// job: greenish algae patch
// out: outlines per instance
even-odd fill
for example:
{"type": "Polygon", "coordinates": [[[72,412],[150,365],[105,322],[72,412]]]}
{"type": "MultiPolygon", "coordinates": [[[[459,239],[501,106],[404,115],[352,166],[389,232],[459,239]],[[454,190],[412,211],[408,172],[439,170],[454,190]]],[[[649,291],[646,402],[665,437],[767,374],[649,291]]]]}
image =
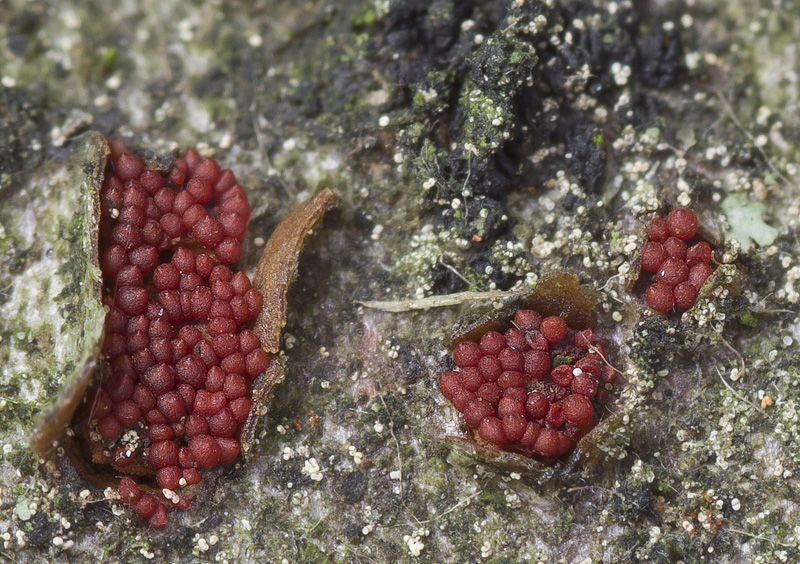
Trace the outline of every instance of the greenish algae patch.
{"type": "MultiPolygon", "coordinates": [[[[14,277],[4,276],[12,291],[12,297],[2,305],[0,330],[5,342],[2,367],[4,382],[17,383],[16,394],[3,400],[27,406],[40,422],[49,419],[51,426],[38,428],[34,441],[36,450],[43,452],[52,448],[51,442],[63,433],[63,425],[71,416],[71,410],[83,394],[88,377],[85,368],[98,354],[105,312],[100,299],[101,277],[98,262],[97,224],[99,217],[99,192],[105,161],[106,146],[104,138],[98,134],[89,134],[77,141],[68,166],[47,171],[33,189],[19,193],[6,200],[0,214],[4,234],[15,233],[13,238],[6,236],[3,242],[17,252],[34,251],[14,277]],[[74,399],[68,407],[63,401],[68,394],[74,399]],[[29,210],[22,214],[13,214],[14,208],[29,210]],[[60,408],[64,413],[51,419],[60,408]]],[[[28,419],[23,426],[26,436],[34,431],[28,419]]],[[[27,442],[27,438],[19,437],[20,442],[27,442]]]]}

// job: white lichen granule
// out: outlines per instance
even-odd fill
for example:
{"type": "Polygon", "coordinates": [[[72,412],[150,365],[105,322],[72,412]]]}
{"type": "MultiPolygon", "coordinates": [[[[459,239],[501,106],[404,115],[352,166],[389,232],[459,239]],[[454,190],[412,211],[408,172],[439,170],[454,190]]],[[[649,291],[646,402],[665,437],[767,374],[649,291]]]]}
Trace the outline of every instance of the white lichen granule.
{"type": "Polygon", "coordinates": [[[301,474],[308,475],[311,480],[320,481],[324,478],[322,472],[324,471],[319,465],[319,463],[313,457],[306,460],[303,469],[301,470],[301,474]]]}

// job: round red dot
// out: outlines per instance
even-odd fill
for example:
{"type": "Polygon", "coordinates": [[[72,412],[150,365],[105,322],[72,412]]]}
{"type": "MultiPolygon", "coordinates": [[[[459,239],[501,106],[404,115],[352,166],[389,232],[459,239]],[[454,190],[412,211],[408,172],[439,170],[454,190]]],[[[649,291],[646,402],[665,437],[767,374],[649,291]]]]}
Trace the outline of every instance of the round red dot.
{"type": "Polygon", "coordinates": [[[648,272],[656,272],[661,264],[667,256],[665,249],[661,243],[653,241],[649,241],[642,246],[641,257],[641,263],[642,269],[648,272]]]}
{"type": "Polygon", "coordinates": [[[650,308],[661,313],[667,313],[674,307],[674,297],[672,288],[662,283],[655,283],[648,286],[648,287],[645,293],[645,301],[650,308]]]}
{"type": "Polygon", "coordinates": [[[490,416],[483,419],[479,426],[478,432],[481,437],[488,442],[502,446],[508,442],[508,438],[506,437],[502,422],[498,417],[490,416]]]}
{"type": "Polygon", "coordinates": [[[564,339],[567,333],[567,326],[565,321],[561,317],[555,316],[551,316],[543,319],[541,326],[541,333],[546,338],[549,343],[557,343],[564,339]]]}
{"type": "Polygon", "coordinates": [[[482,354],[480,347],[477,343],[469,341],[462,341],[456,345],[453,354],[453,359],[456,365],[461,368],[472,366],[477,366],[482,354]]]}
{"type": "Polygon", "coordinates": [[[666,221],[669,233],[674,236],[685,241],[692,238],[696,234],[698,227],[698,220],[694,212],[684,207],[680,207],[671,211],[668,215],[666,221]]]}
{"type": "Polygon", "coordinates": [[[585,396],[578,394],[572,394],[563,399],[563,413],[566,420],[572,424],[580,427],[591,421],[593,414],[593,407],[591,401],[585,396]]]}

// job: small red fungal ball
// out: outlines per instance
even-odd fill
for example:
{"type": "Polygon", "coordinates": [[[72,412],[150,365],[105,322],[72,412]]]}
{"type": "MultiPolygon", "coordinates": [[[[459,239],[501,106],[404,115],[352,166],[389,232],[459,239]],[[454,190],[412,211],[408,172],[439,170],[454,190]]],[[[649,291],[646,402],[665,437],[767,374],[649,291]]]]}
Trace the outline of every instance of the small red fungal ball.
{"type": "Polygon", "coordinates": [[[185,410],[183,399],[177,391],[174,390],[161,395],[157,399],[158,410],[171,422],[177,422],[183,417],[185,410]]]}
{"type": "Polygon", "coordinates": [[[478,397],[492,405],[497,405],[502,397],[502,389],[494,382],[488,382],[481,385],[475,393],[478,397]]]}
{"type": "Polygon", "coordinates": [[[132,374],[125,372],[113,372],[108,378],[108,380],[104,383],[104,387],[108,393],[109,397],[115,402],[119,402],[131,398],[135,387],[135,381],[132,374]]]}
{"type": "Polygon", "coordinates": [[[186,482],[187,485],[194,485],[200,483],[202,480],[202,478],[198,471],[193,468],[183,468],[182,470],[183,478],[186,482]]]}
{"type": "Polygon", "coordinates": [[[506,437],[502,422],[498,417],[490,416],[483,419],[478,428],[479,435],[488,442],[502,446],[508,442],[508,438],[506,437]]]}
{"type": "Polygon", "coordinates": [[[243,295],[252,319],[255,319],[261,311],[263,306],[263,297],[260,291],[254,288],[251,288],[243,295]]]}
{"type": "MultiPolygon", "coordinates": [[[[184,470],[189,469],[194,469],[195,465],[195,461],[191,451],[188,447],[180,447],[178,453],[178,466],[184,470]]],[[[186,472],[184,472],[184,478],[186,478],[186,472]]]]}
{"type": "Polygon", "coordinates": [[[667,313],[674,307],[674,295],[671,287],[661,283],[654,283],[647,287],[645,294],[645,301],[650,308],[661,313],[667,313]]]}
{"type": "Polygon", "coordinates": [[[220,196],[222,194],[226,192],[236,184],[236,179],[234,174],[228,169],[224,169],[221,173],[219,178],[214,186],[214,192],[216,196],[220,196]]]}
{"type": "Polygon", "coordinates": [[[479,399],[469,401],[464,410],[465,420],[468,426],[474,429],[478,429],[482,420],[487,417],[496,415],[494,406],[487,402],[479,399]]]}
{"type": "Polygon", "coordinates": [[[592,345],[593,337],[593,329],[586,329],[581,331],[576,331],[574,335],[574,344],[579,348],[586,350],[592,345]]]}
{"type": "Polygon", "coordinates": [[[674,258],[682,261],[686,259],[687,249],[686,244],[681,240],[675,237],[669,237],[663,244],[664,249],[668,257],[674,258]]]}
{"type": "Polygon", "coordinates": [[[241,245],[238,240],[232,237],[226,237],[215,247],[214,251],[217,258],[222,264],[232,264],[237,262],[240,260],[242,252],[241,245]]]}
{"type": "Polygon", "coordinates": [[[120,269],[117,278],[117,284],[118,288],[124,286],[143,286],[144,280],[141,269],[137,266],[133,265],[126,265],[120,269]]]}
{"type": "Polygon", "coordinates": [[[541,333],[546,338],[549,343],[557,343],[564,339],[567,333],[567,326],[565,321],[559,316],[551,316],[543,319],[541,326],[541,333]]]}
{"type": "Polygon", "coordinates": [[[533,446],[534,451],[545,457],[555,456],[560,450],[560,439],[556,430],[548,427],[544,427],[540,429],[537,439],[533,446]]]}
{"type": "Polygon", "coordinates": [[[207,248],[212,248],[217,246],[225,236],[222,226],[216,218],[206,216],[195,225],[192,231],[194,238],[203,246],[207,248]]]}
{"type": "Polygon", "coordinates": [[[498,354],[497,358],[504,370],[523,371],[525,364],[525,357],[521,351],[508,347],[507,347],[498,354]]]}
{"type": "Polygon", "coordinates": [[[491,382],[495,382],[503,371],[503,367],[498,359],[488,355],[481,358],[478,364],[478,368],[483,379],[491,382]]]}
{"type": "Polygon", "coordinates": [[[131,153],[123,153],[115,159],[112,159],[112,163],[114,170],[114,174],[121,179],[120,180],[125,181],[137,178],[145,172],[145,164],[141,158],[131,153]]]}
{"type": "Polygon", "coordinates": [[[213,187],[210,183],[203,179],[194,177],[186,183],[185,188],[199,204],[205,204],[211,199],[213,187]]]}
{"type": "Polygon", "coordinates": [[[143,314],[146,310],[148,301],[147,296],[147,290],[142,287],[132,286],[123,286],[116,291],[115,302],[122,312],[129,316],[143,314]]]}
{"type": "Polygon", "coordinates": [[[233,462],[238,457],[240,450],[240,445],[237,440],[230,438],[219,437],[215,439],[219,447],[220,451],[219,464],[225,465],[233,462]]]}
{"type": "Polygon", "coordinates": [[[457,391],[452,401],[453,404],[459,412],[463,412],[467,404],[471,401],[476,398],[476,394],[465,389],[462,388],[458,391],[457,391]]]}
{"type": "Polygon", "coordinates": [[[133,504],[137,502],[141,496],[141,492],[139,487],[133,479],[125,475],[120,481],[118,488],[118,492],[122,501],[128,504],[133,504]]]}
{"type": "Polygon", "coordinates": [[[182,358],[176,365],[175,369],[177,377],[177,381],[189,384],[196,389],[200,388],[204,385],[207,372],[206,368],[200,357],[194,354],[189,354],[182,358]]]}
{"type": "Polygon", "coordinates": [[[531,349],[538,351],[549,353],[550,349],[550,344],[540,331],[536,330],[526,332],[526,339],[531,349]]]}
{"type": "Polygon", "coordinates": [[[242,240],[246,232],[246,222],[239,214],[227,212],[219,215],[218,218],[225,234],[235,240],[242,240]]]}
{"type": "Polygon", "coordinates": [[[182,217],[185,212],[193,205],[197,203],[195,199],[189,192],[184,190],[178,193],[175,198],[173,205],[173,210],[177,215],[182,217]]]}
{"type": "Polygon", "coordinates": [[[453,354],[453,359],[455,363],[459,368],[463,368],[473,366],[477,366],[482,354],[480,347],[477,343],[470,341],[462,341],[456,345],[453,354]]]}
{"type": "Polygon", "coordinates": [[[641,253],[641,265],[642,269],[648,272],[656,272],[667,256],[667,254],[662,244],[654,241],[649,241],[643,245],[641,253]]]}
{"type": "Polygon", "coordinates": [[[517,414],[510,414],[502,417],[502,426],[505,435],[509,441],[518,441],[523,438],[524,435],[527,428],[528,423],[523,415],[517,414]]]}
{"type": "Polygon", "coordinates": [[[160,395],[172,390],[175,383],[175,375],[172,367],[164,363],[161,363],[147,369],[142,377],[142,382],[156,395],[160,395]]]}
{"type": "Polygon", "coordinates": [[[153,442],[167,441],[173,438],[173,431],[170,425],[164,424],[153,424],[147,426],[147,434],[149,439],[153,442]]]}
{"type": "Polygon", "coordinates": [[[669,232],[667,222],[663,218],[657,217],[653,219],[648,232],[648,236],[651,241],[662,243],[667,239],[669,232]]]}
{"type": "Polygon", "coordinates": [[[522,332],[527,332],[537,330],[539,330],[543,319],[539,313],[533,310],[526,310],[522,309],[515,312],[514,323],[522,332]]]}
{"type": "Polygon", "coordinates": [[[513,414],[525,415],[525,407],[521,401],[508,397],[500,397],[497,407],[497,413],[498,417],[503,418],[508,415],[513,414]]]}
{"type": "Polygon", "coordinates": [[[591,358],[582,358],[575,363],[575,367],[579,369],[583,372],[590,375],[596,379],[600,377],[602,369],[600,362],[598,360],[591,358]]]}
{"type": "Polygon", "coordinates": [[[242,295],[246,292],[251,288],[251,283],[247,276],[242,271],[238,271],[240,272],[235,273],[230,282],[233,288],[236,295],[242,295]]]}
{"type": "Polygon", "coordinates": [[[520,443],[525,446],[531,448],[534,446],[538,438],[540,431],[539,425],[532,421],[527,423],[525,431],[521,439],[519,439],[520,443]]]}
{"type": "Polygon", "coordinates": [[[503,371],[497,381],[499,386],[504,389],[512,387],[521,387],[525,385],[526,379],[524,373],[520,371],[515,371],[503,371]]]}
{"type": "Polygon", "coordinates": [[[589,398],[595,397],[598,387],[597,381],[584,372],[582,374],[575,376],[571,384],[570,388],[573,393],[585,396],[589,398]]]}
{"type": "Polygon", "coordinates": [[[683,309],[689,309],[695,302],[698,295],[698,289],[689,282],[682,282],[676,286],[673,292],[676,306],[683,309]]]}
{"type": "Polygon", "coordinates": [[[552,360],[550,354],[546,352],[535,350],[529,350],[524,353],[524,372],[531,378],[538,380],[545,378],[550,372],[552,360]]]}
{"type": "Polygon", "coordinates": [[[667,258],[661,265],[658,270],[655,278],[656,282],[664,284],[672,288],[678,284],[687,280],[689,271],[686,262],[678,259],[671,258],[667,258]]]}
{"type": "Polygon", "coordinates": [[[162,214],[167,214],[172,210],[175,197],[174,191],[169,188],[164,187],[157,191],[153,198],[153,200],[156,206],[162,214]]]}
{"type": "Polygon", "coordinates": [[[550,376],[553,382],[558,385],[564,387],[568,387],[571,383],[574,377],[573,371],[576,369],[573,365],[563,364],[554,368],[551,373],[550,376]]]}
{"type": "Polygon", "coordinates": [[[229,374],[231,373],[242,374],[246,373],[246,361],[244,356],[240,352],[236,352],[226,357],[220,362],[220,366],[225,372],[229,374]]]}
{"type": "Polygon", "coordinates": [[[143,519],[148,519],[155,514],[157,508],[160,504],[151,494],[143,493],[133,507],[134,514],[143,519]]]}
{"type": "Polygon", "coordinates": [[[220,459],[220,449],[218,444],[212,436],[208,435],[202,435],[191,438],[189,442],[189,449],[193,458],[196,463],[198,468],[208,468],[212,467],[218,463],[220,459]]]}
{"type": "Polygon", "coordinates": [[[692,266],[689,271],[688,279],[687,281],[699,291],[705,283],[708,278],[712,273],[711,267],[707,264],[699,263],[692,266]]]}
{"type": "Polygon", "coordinates": [[[524,387],[521,386],[517,387],[510,387],[503,389],[503,398],[511,398],[519,402],[524,405],[527,399],[528,392],[524,387]]]}
{"type": "Polygon", "coordinates": [[[148,518],[148,522],[150,526],[156,529],[163,529],[166,525],[166,510],[163,504],[157,503],[155,510],[152,515],[148,518]]]}
{"type": "Polygon", "coordinates": [[[158,409],[152,409],[145,414],[145,420],[148,425],[161,424],[167,423],[167,419],[162,412],[158,409]]]}
{"type": "Polygon", "coordinates": [[[206,418],[209,425],[210,435],[214,437],[232,437],[235,433],[238,427],[238,424],[230,408],[226,406],[216,413],[206,418]]]}
{"type": "Polygon", "coordinates": [[[549,410],[549,402],[546,396],[539,392],[533,392],[528,395],[525,406],[527,415],[532,419],[541,419],[545,417],[549,410]]]}
{"type": "Polygon", "coordinates": [[[550,408],[545,418],[548,423],[557,428],[562,426],[566,422],[566,418],[564,412],[562,403],[551,403],[550,408]]]}
{"type": "Polygon", "coordinates": [[[223,333],[212,338],[212,346],[216,355],[223,358],[239,350],[239,339],[237,335],[232,333],[223,333]]]}
{"type": "Polygon", "coordinates": [[[593,412],[593,407],[591,401],[585,396],[578,394],[571,394],[564,399],[562,403],[563,407],[563,415],[568,422],[579,427],[584,425],[592,420],[593,412]]]}
{"type": "Polygon", "coordinates": [[[151,170],[146,170],[140,175],[138,179],[141,187],[148,195],[153,196],[164,187],[164,179],[158,172],[151,170]]]}
{"type": "Polygon", "coordinates": [[[512,327],[505,332],[504,336],[507,346],[523,352],[529,348],[529,346],[523,333],[519,329],[512,327]]]}
{"type": "Polygon", "coordinates": [[[214,392],[210,392],[204,389],[201,389],[197,391],[194,403],[194,411],[198,414],[204,416],[210,416],[216,414],[226,406],[227,400],[226,396],[223,391],[214,392]]]}
{"type": "Polygon", "coordinates": [[[686,257],[685,257],[690,267],[695,264],[700,263],[704,263],[706,264],[710,262],[712,257],[711,247],[708,243],[701,241],[692,246],[687,249],[686,257]]]}
{"type": "Polygon", "coordinates": [[[683,207],[679,207],[671,211],[668,215],[666,221],[669,233],[678,239],[687,240],[691,239],[696,234],[698,227],[698,220],[694,212],[687,208],[683,207]]]}
{"type": "Polygon", "coordinates": [[[488,331],[481,337],[479,346],[481,351],[484,355],[497,356],[506,346],[506,341],[502,334],[496,331],[488,331]]]}
{"type": "Polygon", "coordinates": [[[161,468],[169,466],[176,465],[178,460],[178,444],[171,440],[166,440],[151,444],[149,451],[149,459],[151,464],[156,468],[161,468]]]}
{"type": "MultiPolygon", "coordinates": [[[[251,378],[255,378],[267,370],[270,364],[270,357],[263,349],[259,348],[252,351],[245,356],[245,364],[244,373],[251,378]]],[[[234,353],[234,354],[242,354],[240,353],[234,353]]]]}
{"type": "Polygon", "coordinates": [[[460,384],[466,389],[473,392],[477,390],[484,382],[484,378],[479,368],[473,367],[467,367],[458,372],[460,384]]]}
{"type": "MultiPolygon", "coordinates": [[[[209,427],[207,422],[203,416],[195,412],[188,415],[185,422],[185,433],[186,437],[191,438],[200,435],[205,435],[209,434],[209,427]]],[[[203,391],[205,390],[200,390],[198,393],[203,391]]]]}
{"type": "MultiPolygon", "coordinates": [[[[118,223],[125,224],[129,224],[138,227],[143,227],[147,218],[147,214],[141,209],[134,206],[125,206],[119,213],[117,220],[118,223]]],[[[112,239],[115,237],[112,230],[112,239]]],[[[122,242],[121,245],[125,246],[122,242]]]]}
{"type": "Polygon", "coordinates": [[[125,427],[129,427],[135,425],[139,420],[141,416],[141,411],[139,406],[132,400],[128,399],[119,402],[114,405],[113,412],[119,422],[125,427]]]}
{"type": "Polygon", "coordinates": [[[102,261],[102,267],[103,273],[110,277],[116,277],[121,268],[128,263],[127,253],[123,247],[119,245],[111,245],[104,251],[102,261]]]}
{"type": "Polygon", "coordinates": [[[182,471],[178,466],[174,465],[157,469],[156,475],[156,482],[158,483],[159,487],[175,491],[179,486],[179,482],[182,477],[182,471]]]}
{"type": "Polygon", "coordinates": [[[113,414],[108,414],[97,421],[97,431],[103,439],[110,441],[115,439],[121,435],[124,429],[122,425],[113,414]]]}
{"type": "Polygon", "coordinates": [[[251,401],[246,397],[241,397],[230,401],[229,400],[228,406],[235,420],[239,424],[244,423],[247,419],[251,410],[251,401]]]}
{"type": "Polygon", "coordinates": [[[228,401],[234,400],[244,396],[247,394],[248,388],[246,381],[241,375],[235,374],[227,374],[224,383],[222,390],[228,401]]]}
{"type": "Polygon", "coordinates": [[[150,351],[151,351],[155,362],[153,364],[172,362],[172,351],[170,339],[163,337],[156,337],[151,340],[150,351]]]}

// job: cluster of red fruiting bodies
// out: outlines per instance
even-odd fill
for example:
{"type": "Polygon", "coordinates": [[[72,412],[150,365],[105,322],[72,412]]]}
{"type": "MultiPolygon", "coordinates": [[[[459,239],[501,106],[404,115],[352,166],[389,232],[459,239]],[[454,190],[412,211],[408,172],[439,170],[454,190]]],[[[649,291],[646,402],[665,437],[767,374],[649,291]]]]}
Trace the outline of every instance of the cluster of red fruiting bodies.
{"type": "MultiPolygon", "coordinates": [[[[251,381],[266,370],[271,360],[248,325],[261,312],[263,297],[243,272],[233,272],[227,265],[238,261],[251,206],[230,170],[221,170],[218,164],[190,149],[183,158],[178,158],[166,176],[147,169],[141,158],[127,152],[112,156],[101,194],[102,271],[107,292],[106,332],[102,350],[106,362],[104,376],[95,397],[88,426],[100,439],[116,470],[137,475],[154,475],[159,488],[181,509],[187,508],[202,477],[197,470],[234,462],[241,448],[236,436],[251,410],[251,381]]],[[[156,496],[143,492],[133,478],[124,477],[119,484],[118,493],[137,515],[159,529],[166,524],[166,508],[156,496]]]]}
{"type": "Polygon", "coordinates": [[[653,281],[645,290],[645,301],[650,308],[661,313],[667,313],[675,307],[687,310],[694,304],[703,285],[712,272],[710,265],[712,251],[708,243],[702,241],[687,245],[697,232],[698,221],[694,212],[684,207],[680,207],[671,211],[665,219],[657,217],[651,223],[648,234],[649,240],[644,244],[641,254],[641,266],[643,271],[654,274],[653,281]]]}
{"type": "Polygon", "coordinates": [[[568,452],[578,439],[590,429],[600,415],[592,401],[602,404],[606,391],[598,386],[614,379],[614,370],[605,362],[603,345],[596,340],[591,329],[576,331],[570,329],[561,317],[552,316],[544,318],[536,311],[522,309],[515,313],[514,326],[504,332],[488,331],[477,341],[463,341],[457,344],[452,357],[459,370],[442,373],[439,380],[440,391],[465,417],[467,425],[476,430],[481,438],[490,443],[548,457],[557,456],[568,452]]]}

